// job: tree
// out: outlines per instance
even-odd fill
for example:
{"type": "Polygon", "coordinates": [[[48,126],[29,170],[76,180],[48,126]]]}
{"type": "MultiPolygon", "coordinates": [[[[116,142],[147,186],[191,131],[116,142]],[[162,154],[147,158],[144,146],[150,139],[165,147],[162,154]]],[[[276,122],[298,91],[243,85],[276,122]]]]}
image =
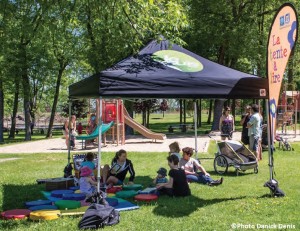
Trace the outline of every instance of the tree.
{"type": "Polygon", "coordinates": [[[163,116],[164,118],[164,113],[167,109],[168,111],[169,106],[168,108],[168,103],[166,99],[163,99],[161,103],[160,104],[160,108],[159,109],[163,112],[163,116]]]}
{"type": "MultiPolygon", "coordinates": [[[[86,113],[88,110],[88,104],[87,100],[71,100],[71,115],[75,115],[77,119],[78,118],[86,118],[87,113],[86,113]]],[[[70,116],[69,115],[69,104],[65,104],[62,109],[62,113],[61,114],[66,117],[70,116]]]]}

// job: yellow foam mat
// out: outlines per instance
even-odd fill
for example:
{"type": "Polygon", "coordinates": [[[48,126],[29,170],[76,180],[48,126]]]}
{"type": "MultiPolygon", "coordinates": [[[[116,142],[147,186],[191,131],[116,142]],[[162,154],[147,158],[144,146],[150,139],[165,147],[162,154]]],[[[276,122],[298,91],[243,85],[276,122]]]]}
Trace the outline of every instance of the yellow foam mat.
{"type": "Polygon", "coordinates": [[[84,214],[85,212],[89,207],[90,206],[84,206],[76,209],[62,210],[61,211],[61,215],[64,216],[80,215],[84,214]]]}
{"type": "Polygon", "coordinates": [[[29,218],[32,220],[51,220],[58,219],[61,214],[60,210],[39,210],[41,211],[37,211],[31,212],[29,218]]]}

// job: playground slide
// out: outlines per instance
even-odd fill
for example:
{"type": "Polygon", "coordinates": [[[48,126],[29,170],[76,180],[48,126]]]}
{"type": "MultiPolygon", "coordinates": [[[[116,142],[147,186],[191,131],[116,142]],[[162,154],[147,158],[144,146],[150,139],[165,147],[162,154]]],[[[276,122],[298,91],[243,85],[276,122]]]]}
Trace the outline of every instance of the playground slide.
{"type": "Polygon", "coordinates": [[[130,116],[124,106],[124,116],[125,124],[126,124],[131,127],[136,131],[147,138],[157,140],[162,140],[166,139],[166,135],[161,133],[157,133],[153,132],[142,125],[133,120],[130,116]]]}
{"type": "MultiPolygon", "coordinates": [[[[96,128],[91,134],[87,135],[76,136],[76,139],[81,140],[89,140],[97,138],[99,134],[99,130],[100,126],[98,125],[96,128]]],[[[103,134],[109,130],[114,123],[115,122],[111,122],[107,124],[102,124],[101,134],[103,134]]]]}

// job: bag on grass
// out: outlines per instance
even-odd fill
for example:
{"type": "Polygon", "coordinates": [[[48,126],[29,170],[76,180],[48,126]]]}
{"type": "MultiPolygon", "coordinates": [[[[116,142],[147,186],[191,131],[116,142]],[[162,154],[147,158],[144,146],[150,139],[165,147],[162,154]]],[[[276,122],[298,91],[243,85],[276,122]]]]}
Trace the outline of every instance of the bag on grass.
{"type": "Polygon", "coordinates": [[[271,191],[273,196],[278,197],[284,197],[285,195],[285,194],[278,186],[278,181],[277,181],[274,179],[273,179],[269,181],[264,184],[264,187],[268,187],[271,191]]]}
{"type": "Polygon", "coordinates": [[[70,163],[66,165],[64,169],[64,178],[67,178],[72,177],[72,172],[73,168],[71,163],[70,163]]]}
{"type": "Polygon", "coordinates": [[[81,229],[93,229],[104,228],[104,226],[110,226],[119,223],[120,217],[119,212],[117,211],[112,207],[108,205],[94,204],[92,204],[86,211],[79,223],[78,226],[81,229]]]}

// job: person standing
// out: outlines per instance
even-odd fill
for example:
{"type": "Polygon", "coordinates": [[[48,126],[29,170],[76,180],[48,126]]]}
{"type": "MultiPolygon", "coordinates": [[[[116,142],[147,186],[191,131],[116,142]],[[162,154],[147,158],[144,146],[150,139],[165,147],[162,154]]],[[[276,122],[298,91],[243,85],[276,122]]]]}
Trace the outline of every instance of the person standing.
{"type": "Polygon", "coordinates": [[[260,145],[259,144],[259,143],[261,139],[261,124],[262,118],[259,112],[259,107],[257,104],[253,104],[251,108],[252,114],[250,119],[248,123],[247,123],[249,139],[249,147],[251,151],[253,151],[258,160],[262,159],[261,158],[261,152],[259,152],[260,145]]]}
{"type": "Polygon", "coordinates": [[[240,123],[242,126],[242,130],[241,139],[242,143],[246,144],[244,145],[249,145],[249,140],[247,124],[249,122],[251,115],[251,106],[249,105],[247,105],[245,110],[245,114],[243,114],[241,119],[240,123]]]}
{"type": "Polygon", "coordinates": [[[227,106],[224,110],[222,115],[220,118],[219,125],[219,129],[221,132],[221,138],[222,140],[226,140],[227,137],[230,141],[232,138],[232,134],[235,129],[234,123],[234,119],[232,115],[230,113],[230,107],[227,106]]]}
{"type": "Polygon", "coordinates": [[[73,136],[72,135],[73,132],[76,132],[76,116],[74,115],[71,116],[71,122],[69,127],[69,120],[66,120],[64,123],[63,129],[63,133],[65,137],[66,143],[67,148],[69,148],[70,143],[73,150],[74,148],[75,150],[75,137],[73,136]],[[71,140],[69,143],[69,130],[70,128],[71,136],[71,140]]]}

